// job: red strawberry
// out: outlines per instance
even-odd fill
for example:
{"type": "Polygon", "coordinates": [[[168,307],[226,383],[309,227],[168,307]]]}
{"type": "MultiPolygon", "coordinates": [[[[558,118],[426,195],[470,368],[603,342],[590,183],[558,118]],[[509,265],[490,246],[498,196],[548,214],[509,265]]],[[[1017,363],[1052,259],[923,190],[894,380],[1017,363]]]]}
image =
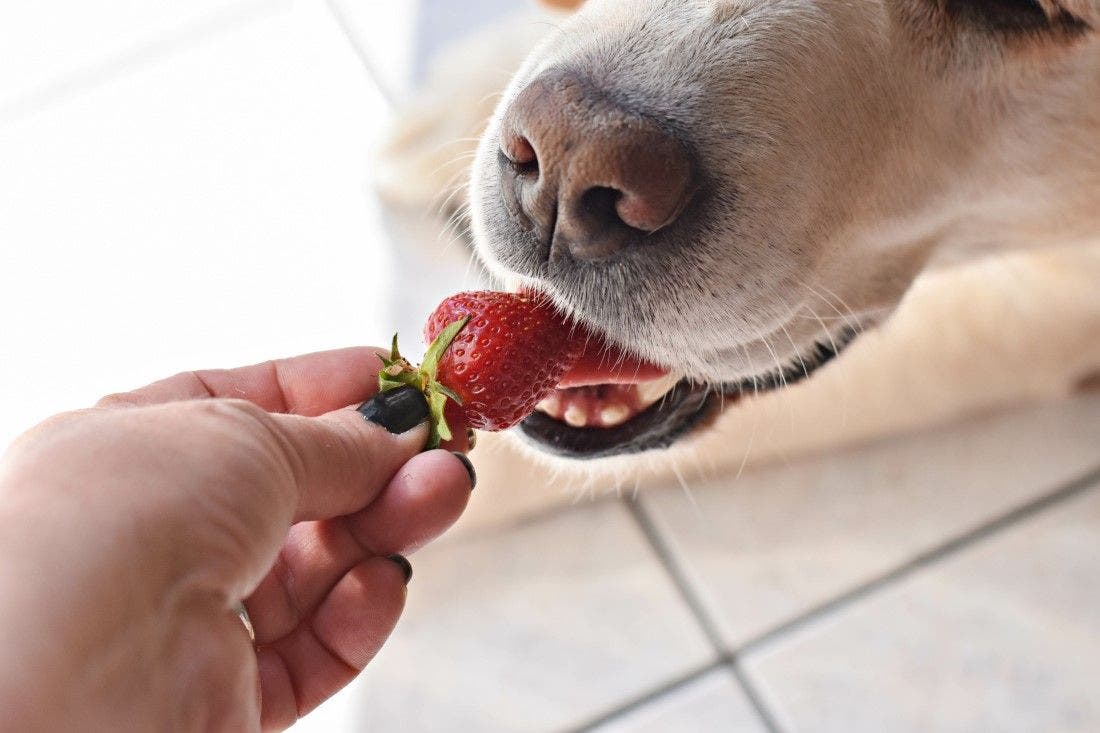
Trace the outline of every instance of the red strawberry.
{"type": "Polygon", "coordinates": [[[536,404],[548,396],[577,359],[584,344],[584,338],[573,338],[575,327],[546,298],[535,295],[482,291],[455,295],[445,300],[429,318],[424,334],[426,343],[434,342],[449,324],[469,318],[469,322],[458,334],[440,359],[437,379],[461,397],[461,414],[470,427],[492,431],[504,430],[515,425],[532,412],[536,404]]]}
{"type": "Polygon", "coordinates": [[[419,370],[400,357],[396,344],[380,375],[382,390],[410,384],[424,391],[431,405],[433,430],[430,448],[452,437],[448,421],[494,432],[512,427],[533,411],[536,404],[548,396],[580,356],[588,335],[559,312],[546,298],[537,295],[479,291],[450,296],[434,311],[425,328],[425,341],[432,343],[419,370]]]}

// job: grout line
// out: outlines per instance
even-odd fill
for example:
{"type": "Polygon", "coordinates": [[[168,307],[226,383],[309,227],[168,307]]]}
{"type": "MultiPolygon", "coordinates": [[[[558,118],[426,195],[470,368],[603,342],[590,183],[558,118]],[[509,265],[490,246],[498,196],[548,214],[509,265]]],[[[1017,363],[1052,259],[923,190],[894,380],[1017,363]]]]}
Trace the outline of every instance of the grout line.
{"type": "Polygon", "coordinates": [[[652,518],[638,499],[623,497],[622,502],[639,527],[663,567],[671,578],[674,585],[702,630],[708,642],[718,655],[726,654],[726,646],[714,620],[707,611],[703,602],[687,580],[684,569],[666,540],[657,528],[652,518]]]}
{"type": "Polygon", "coordinates": [[[615,708],[603,713],[583,724],[574,728],[566,729],[570,733],[586,733],[616,720],[638,709],[659,698],[677,691],[700,679],[708,674],[724,667],[729,663],[729,658],[723,657],[693,670],[648,691],[615,708]]]}
{"type": "Polygon", "coordinates": [[[712,673],[727,668],[742,687],[745,695],[760,717],[762,725],[771,733],[775,733],[780,730],[770,713],[762,715],[758,706],[762,704],[761,699],[747,673],[741,666],[738,657],[724,653],[716,660],[650,690],[600,715],[577,727],[566,729],[567,733],[590,733],[600,727],[616,721],[660,699],[673,694],[712,673]]]}
{"type": "Polygon", "coordinates": [[[376,66],[370,59],[356,35],[352,26],[347,16],[339,6],[336,0],[325,0],[325,4],[370,78],[391,109],[396,106],[397,95],[395,90],[383,79],[376,66]]]}
{"type": "Polygon", "coordinates": [[[129,72],[185,50],[207,37],[234,30],[257,21],[291,5],[291,0],[261,0],[254,2],[236,4],[230,9],[203,17],[155,39],[83,68],[73,71],[0,104],[0,126],[6,125],[124,75],[129,72]]]}
{"type": "MultiPolygon", "coordinates": [[[[685,603],[711,645],[719,656],[719,664],[728,664],[730,668],[759,719],[769,733],[778,733],[780,729],[774,715],[738,663],[739,655],[729,653],[713,618],[688,580],[684,569],[649,513],[639,500],[623,498],[623,502],[636,522],[685,603]]],[[[650,701],[655,695],[634,701],[632,707],[650,701]]]]}
{"type": "Polygon", "coordinates": [[[623,498],[622,501],[638,525],[710,643],[720,653],[717,660],[638,696],[571,731],[589,731],[620,718],[686,686],[715,670],[728,667],[765,727],[771,733],[779,733],[782,729],[747,671],[741,664],[742,659],[780,636],[807,625],[822,616],[841,609],[944,559],[1075,497],[1100,488],[1100,467],[1051,492],[983,524],[920,555],[884,574],[771,629],[741,645],[735,653],[727,651],[715,624],[701,600],[687,580],[683,568],[646,509],[638,500],[623,498]]]}
{"type": "Polygon", "coordinates": [[[750,673],[741,665],[741,657],[737,655],[730,655],[728,667],[743,691],[752,707],[760,718],[768,733],[778,733],[782,730],[775,715],[765,701],[763,696],[752,679],[750,673]]]}
{"type": "Polygon", "coordinates": [[[839,611],[936,563],[959,553],[1005,530],[1015,526],[1057,505],[1093,490],[1100,490],[1100,467],[1045,495],[1033,500],[912,558],[908,561],[877,577],[828,600],[793,618],[776,626],[741,644],[734,655],[736,659],[757,651],[780,637],[802,628],[824,616],[839,611]]]}

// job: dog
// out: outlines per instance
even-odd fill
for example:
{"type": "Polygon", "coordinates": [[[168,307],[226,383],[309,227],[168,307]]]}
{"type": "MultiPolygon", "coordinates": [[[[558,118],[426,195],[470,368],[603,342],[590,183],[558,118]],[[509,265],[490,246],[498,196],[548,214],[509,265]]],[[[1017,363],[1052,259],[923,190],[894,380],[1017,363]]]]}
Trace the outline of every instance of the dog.
{"type": "Polygon", "coordinates": [[[661,383],[588,385],[560,391],[518,429],[533,452],[582,461],[584,473],[634,482],[695,466],[699,473],[734,474],[750,461],[836,447],[1026,399],[1045,399],[1097,385],[1100,361],[1100,0],[588,0],[547,25],[522,21],[453,53],[445,71],[412,108],[420,132],[395,139],[383,156],[381,191],[389,200],[417,206],[446,187],[441,176],[469,172],[460,194],[478,256],[498,282],[548,293],[563,310],[630,352],[672,370],[661,383]],[[446,149],[424,132],[424,118],[475,124],[488,112],[471,164],[438,165],[446,149]],[[502,80],[479,70],[512,64],[485,64],[470,55],[532,47],[490,112],[483,102],[502,80]]]}

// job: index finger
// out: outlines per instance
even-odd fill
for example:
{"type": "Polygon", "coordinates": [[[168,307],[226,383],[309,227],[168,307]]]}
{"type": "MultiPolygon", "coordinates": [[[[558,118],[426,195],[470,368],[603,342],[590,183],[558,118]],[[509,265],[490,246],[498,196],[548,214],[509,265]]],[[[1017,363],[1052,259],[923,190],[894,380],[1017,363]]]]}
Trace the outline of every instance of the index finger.
{"type": "Polygon", "coordinates": [[[131,407],[194,399],[219,398],[245,399],[269,412],[318,416],[346,406],[366,401],[377,392],[381,355],[389,355],[385,350],[371,347],[353,347],[269,361],[239,368],[191,371],[181,373],[130,392],[111,395],[99,401],[98,407],[131,407]]]}

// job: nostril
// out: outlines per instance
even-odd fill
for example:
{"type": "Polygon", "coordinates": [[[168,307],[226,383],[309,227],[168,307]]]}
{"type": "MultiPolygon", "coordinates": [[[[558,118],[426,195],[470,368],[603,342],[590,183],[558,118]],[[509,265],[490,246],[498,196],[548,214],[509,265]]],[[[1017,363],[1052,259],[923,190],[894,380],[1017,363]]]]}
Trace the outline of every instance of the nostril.
{"type": "Polygon", "coordinates": [[[537,156],[536,152],[528,139],[522,136],[518,136],[514,138],[512,160],[516,163],[522,165],[533,163],[537,163],[537,156]]]}
{"type": "Polygon", "coordinates": [[[596,186],[587,189],[569,205],[565,205],[563,216],[559,221],[558,233],[563,243],[574,257],[584,260],[598,260],[612,256],[626,245],[636,231],[619,215],[619,208],[625,196],[624,192],[612,187],[596,186]]]}
{"type": "Polygon", "coordinates": [[[517,173],[521,175],[537,175],[539,170],[538,156],[533,146],[527,138],[519,135],[514,135],[506,138],[502,145],[502,153],[517,173]]]}
{"type": "Polygon", "coordinates": [[[626,224],[622,220],[617,211],[618,204],[623,195],[620,191],[607,187],[594,187],[587,190],[581,197],[581,211],[590,224],[601,229],[610,225],[626,224]]]}
{"type": "Polygon", "coordinates": [[[605,260],[636,244],[660,244],[668,238],[647,238],[676,222],[692,200],[697,187],[694,158],[687,144],[657,119],[614,101],[599,84],[572,71],[554,69],[539,75],[516,96],[500,120],[496,171],[503,203],[514,222],[526,232],[533,232],[532,241],[548,260],[605,260]]]}

